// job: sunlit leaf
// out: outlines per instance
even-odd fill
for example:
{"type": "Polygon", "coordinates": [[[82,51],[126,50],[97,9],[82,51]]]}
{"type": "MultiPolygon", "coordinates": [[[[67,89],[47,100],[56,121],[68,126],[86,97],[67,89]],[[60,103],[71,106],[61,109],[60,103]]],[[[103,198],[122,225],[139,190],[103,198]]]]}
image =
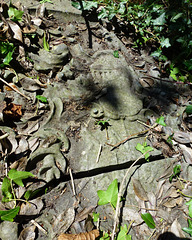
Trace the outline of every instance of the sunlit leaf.
{"type": "Polygon", "coordinates": [[[153,218],[150,213],[143,213],[145,214],[141,214],[142,219],[143,219],[149,228],[154,229],[156,226],[154,221],[153,218]]]}
{"type": "Polygon", "coordinates": [[[27,179],[29,177],[34,177],[34,175],[30,172],[22,171],[18,171],[15,169],[11,169],[8,174],[8,177],[12,180],[18,185],[24,187],[24,185],[22,181],[23,179],[27,179]]]}
{"type": "Polygon", "coordinates": [[[99,198],[98,205],[104,205],[110,203],[115,209],[116,207],[116,206],[118,195],[118,182],[116,178],[109,186],[107,190],[106,191],[100,190],[97,191],[98,196],[99,198]]]}
{"type": "Polygon", "coordinates": [[[166,123],[164,121],[164,117],[163,116],[159,116],[161,117],[156,119],[156,123],[160,124],[158,125],[166,126],[166,123]]]}
{"type": "Polygon", "coordinates": [[[4,202],[8,202],[13,199],[13,196],[11,190],[11,184],[10,180],[6,177],[5,178],[4,176],[3,181],[1,188],[3,197],[2,200],[4,202]]]}
{"type": "Polygon", "coordinates": [[[39,95],[37,95],[36,98],[43,103],[47,103],[48,101],[46,97],[39,95]]]}
{"type": "Polygon", "coordinates": [[[20,209],[20,207],[16,207],[13,209],[8,210],[0,211],[0,214],[1,220],[5,221],[9,221],[13,222],[14,218],[18,213],[20,209]]]}
{"type": "Polygon", "coordinates": [[[22,19],[23,13],[25,12],[15,9],[17,8],[9,7],[8,12],[9,17],[11,20],[16,22],[17,21],[21,21],[22,19]]]}

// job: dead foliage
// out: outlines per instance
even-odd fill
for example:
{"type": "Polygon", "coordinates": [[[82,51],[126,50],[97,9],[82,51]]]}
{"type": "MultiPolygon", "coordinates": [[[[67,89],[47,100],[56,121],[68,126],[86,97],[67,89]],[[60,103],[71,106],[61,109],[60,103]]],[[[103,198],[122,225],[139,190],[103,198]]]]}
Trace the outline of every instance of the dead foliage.
{"type": "Polygon", "coordinates": [[[100,233],[99,235],[99,230],[95,230],[97,229],[93,230],[89,232],[82,233],[76,234],[64,234],[64,233],[60,235],[59,234],[58,240],[95,240],[98,236],[99,238],[100,233]]]}

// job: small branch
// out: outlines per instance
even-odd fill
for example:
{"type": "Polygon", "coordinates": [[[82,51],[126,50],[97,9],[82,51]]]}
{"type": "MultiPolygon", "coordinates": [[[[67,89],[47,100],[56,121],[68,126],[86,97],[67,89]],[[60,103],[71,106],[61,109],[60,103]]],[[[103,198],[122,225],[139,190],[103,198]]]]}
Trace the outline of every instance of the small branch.
{"type": "Polygon", "coordinates": [[[76,196],[76,194],[74,182],[72,173],[71,168],[67,168],[69,169],[70,178],[71,176],[72,189],[74,196],[76,196]]]}
{"type": "Polygon", "coordinates": [[[96,163],[98,163],[99,162],[99,158],[101,154],[102,149],[102,145],[100,143],[99,150],[97,156],[96,163]]]}
{"type": "MultiPolygon", "coordinates": [[[[122,144],[123,144],[129,140],[130,138],[138,136],[146,133],[150,130],[154,128],[159,124],[156,123],[152,126],[144,125],[147,126],[149,129],[142,131],[141,132],[129,135],[128,137],[114,145],[106,143],[106,144],[111,146],[114,147],[110,150],[112,151],[116,148],[120,146],[122,144]]],[[[139,123],[141,123],[140,120],[139,123]]]]}
{"type": "Polygon", "coordinates": [[[14,91],[16,92],[28,100],[31,100],[31,98],[27,96],[22,93],[16,88],[13,87],[3,79],[0,77],[0,81],[1,81],[10,88],[14,91]]]}
{"type": "Polygon", "coordinates": [[[1,140],[9,136],[9,133],[5,133],[4,135],[0,136],[0,140],[1,140]]]}
{"type": "Polygon", "coordinates": [[[35,225],[40,231],[47,235],[47,231],[38,224],[35,220],[31,220],[31,223],[35,225]]]}
{"type": "Polygon", "coordinates": [[[120,185],[118,196],[116,207],[115,215],[114,220],[113,230],[111,238],[111,240],[114,240],[117,224],[118,220],[118,216],[120,207],[120,201],[122,196],[124,184],[128,175],[130,171],[137,162],[147,154],[150,150],[147,151],[134,161],[131,166],[130,166],[126,172],[120,185]]]}

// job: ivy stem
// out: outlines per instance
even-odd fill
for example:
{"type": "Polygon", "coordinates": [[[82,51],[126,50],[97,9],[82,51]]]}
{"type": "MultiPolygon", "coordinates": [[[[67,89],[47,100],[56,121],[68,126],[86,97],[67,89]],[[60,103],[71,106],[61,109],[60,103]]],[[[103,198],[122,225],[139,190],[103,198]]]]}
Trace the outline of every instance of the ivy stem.
{"type": "Polygon", "coordinates": [[[137,162],[147,154],[150,150],[148,150],[135,160],[132,164],[127,170],[120,185],[120,188],[119,189],[117,201],[115,214],[114,221],[113,230],[111,238],[111,240],[114,240],[115,236],[116,230],[118,219],[119,212],[120,206],[120,201],[122,196],[124,184],[128,175],[130,171],[137,162]]]}

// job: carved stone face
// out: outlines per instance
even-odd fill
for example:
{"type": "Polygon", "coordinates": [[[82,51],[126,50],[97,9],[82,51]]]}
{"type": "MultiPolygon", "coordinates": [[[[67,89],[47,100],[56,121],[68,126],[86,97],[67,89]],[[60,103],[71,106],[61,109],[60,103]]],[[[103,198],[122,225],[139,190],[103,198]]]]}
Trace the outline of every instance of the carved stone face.
{"type": "Polygon", "coordinates": [[[94,80],[100,83],[107,89],[107,93],[99,99],[99,104],[104,108],[105,116],[109,117],[113,119],[117,119],[122,116],[128,116],[137,114],[142,108],[142,101],[137,97],[133,91],[133,81],[137,81],[137,75],[133,71],[131,67],[129,67],[124,57],[120,55],[119,58],[115,58],[112,51],[106,51],[97,53],[92,57],[96,59],[90,68],[94,80]]]}

